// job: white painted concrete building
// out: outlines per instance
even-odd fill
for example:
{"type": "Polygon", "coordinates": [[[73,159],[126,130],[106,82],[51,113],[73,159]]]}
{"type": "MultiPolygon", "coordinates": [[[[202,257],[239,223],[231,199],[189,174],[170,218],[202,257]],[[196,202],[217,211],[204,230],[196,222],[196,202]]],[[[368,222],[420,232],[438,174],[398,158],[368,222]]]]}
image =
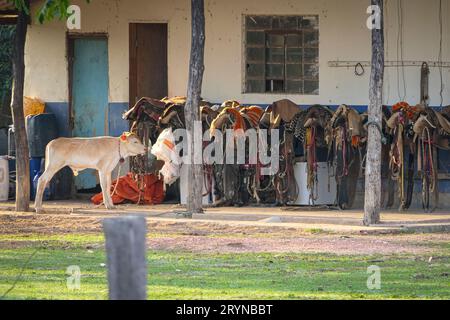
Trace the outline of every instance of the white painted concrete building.
{"type": "MultiPolygon", "coordinates": [[[[330,65],[333,61],[370,61],[370,32],[366,26],[368,1],[364,0],[257,0],[205,0],[206,28],[205,72],[202,96],[209,101],[218,102],[234,98],[244,104],[269,104],[278,99],[287,97],[302,106],[317,103],[331,106],[343,103],[359,106],[367,106],[370,68],[366,67],[363,75],[356,76],[353,64],[349,67],[334,67],[330,65]],[[246,61],[246,15],[255,16],[317,16],[319,37],[318,54],[319,80],[319,94],[263,93],[245,93],[246,61]]],[[[167,80],[160,74],[162,81],[167,81],[167,95],[185,95],[187,82],[190,44],[190,1],[172,0],[161,1],[151,0],[94,0],[89,4],[81,0],[77,2],[81,9],[81,30],[68,31],[64,21],[41,24],[34,18],[28,35],[26,49],[26,95],[39,97],[62,108],[67,107],[70,100],[69,96],[70,78],[68,56],[68,38],[80,36],[104,36],[107,43],[107,98],[110,108],[115,108],[113,113],[126,107],[130,100],[130,24],[135,23],[167,24],[167,80]]],[[[386,25],[386,61],[438,61],[440,47],[439,0],[404,0],[400,9],[399,0],[387,0],[385,9],[386,25]],[[403,16],[403,21],[398,20],[399,13],[403,16]]],[[[386,67],[384,103],[390,105],[402,100],[412,103],[419,103],[420,87],[420,66],[386,67]]],[[[430,105],[437,106],[441,105],[440,92],[440,71],[442,71],[444,104],[450,104],[450,68],[431,68],[430,79],[430,105]]],[[[450,18],[450,0],[442,0],[443,19],[442,61],[450,61],[450,18]]],[[[33,4],[34,11],[39,7],[40,1],[33,4]]],[[[149,69],[146,73],[154,72],[149,69]]]]}
{"type": "MultiPolygon", "coordinates": [[[[26,42],[26,66],[25,95],[38,97],[46,101],[47,110],[56,114],[61,135],[70,136],[118,135],[130,127],[120,116],[140,96],[155,97],[185,95],[187,87],[191,37],[190,0],[92,0],[90,4],[83,0],[70,1],[80,7],[80,30],[69,30],[65,21],[53,21],[40,24],[35,17],[43,1],[32,1],[32,19],[26,42]]],[[[345,103],[363,111],[368,103],[371,49],[371,32],[367,26],[369,0],[205,0],[206,33],[205,68],[202,97],[216,104],[232,98],[246,104],[266,105],[283,98],[288,98],[302,106],[318,103],[332,107],[345,103]]],[[[403,100],[416,105],[420,100],[420,68],[423,61],[430,62],[430,106],[450,105],[450,0],[384,0],[386,63],[384,85],[384,104],[391,105],[403,100]],[[441,67],[433,66],[442,62],[441,67]]],[[[440,189],[445,193],[450,193],[450,184],[446,182],[440,189]]],[[[448,152],[442,152],[441,159],[449,157],[448,152]]],[[[443,172],[450,168],[446,163],[443,172]]]]}

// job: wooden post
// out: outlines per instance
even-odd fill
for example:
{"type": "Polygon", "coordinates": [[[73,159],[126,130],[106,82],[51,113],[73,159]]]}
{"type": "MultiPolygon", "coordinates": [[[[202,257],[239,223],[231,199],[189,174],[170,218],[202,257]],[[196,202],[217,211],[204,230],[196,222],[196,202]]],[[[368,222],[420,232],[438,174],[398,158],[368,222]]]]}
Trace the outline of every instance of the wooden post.
{"type": "Polygon", "coordinates": [[[380,222],[381,194],[381,139],[382,117],[382,97],[384,70],[384,35],[383,0],[372,0],[372,6],[378,6],[380,14],[379,18],[380,20],[379,28],[372,28],[372,61],[369,98],[370,100],[368,108],[368,137],[366,166],[365,189],[364,225],[376,224],[380,222]]]}
{"type": "MultiPolygon", "coordinates": [[[[15,133],[16,161],[16,211],[24,212],[29,211],[30,193],[29,151],[25,123],[23,107],[24,83],[25,68],[24,59],[24,52],[28,25],[29,17],[23,8],[19,12],[17,20],[12,62],[13,68],[13,82],[11,104],[11,110],[15,133]]],[[[25,4],[29,9],[29,0],[25,0],[25,4]]]]}
{"type": "Polygon", "coordinates": [[[109,291],[109,296],[110,300],[147,300],[147,295],[146,291],[147,285],[146,237],[146,221],[144,217],[126,217],[122,218],[108,218],[103,221],[106,245],[109,291]]]}
{"type": "Polygon", "coordinates": [[[204,8],[204,0],[191,0],[192,29],[191,50],[189,73],[189,78],[187,94],[187,99],[185,107],[185,119],[190,147],[190,151],[188,155],[190,162],[187,175],[190,182],[187,199],[187,210],[188,214],[199,213],[203,212],[202,208],[203,174],[203,168],[202,164],[196,164],[194,160],[195,151],[194,146],[194,121],[200,121],[200,112],[199,107],[201,96],[201,91],[204,68],[205,23],[204,8]]]}

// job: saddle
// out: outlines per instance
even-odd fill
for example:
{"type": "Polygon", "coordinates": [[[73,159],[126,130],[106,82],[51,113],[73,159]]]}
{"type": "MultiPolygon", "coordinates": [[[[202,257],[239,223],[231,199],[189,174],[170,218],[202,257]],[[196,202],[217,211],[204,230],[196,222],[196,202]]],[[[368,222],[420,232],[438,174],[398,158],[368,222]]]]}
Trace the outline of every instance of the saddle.
{"type": "Polygon", "coordinates": [[[321,130],[322,134],[314,134],[315,139],[314,143],[316,143],[318,147],[326,147],[327,145],[325,138],[325,133],[334,113],[329,108],[319,105],[314,105],[307,109],[304,118],[304,122],[303,126],[305,131],[308,132],[314,131],[317,133],[317,129],[321,130]]]}
{"type": "Polygon", "coordinates": [[[315,104],[308,109],[307,108],[307,113],[306,113],[304,126],[307,127],[319,126],[323,128],[327,126],[333,115],[333,112],[327,107],[320,105],[315,104]]]}
{"type": "Polygon", "coordinates": [[[160,100],[163,102],[167,105],[180,105],[184,106],[186,103],[187,97],[183,96],[176,96],[172,97],[166,97],[160,100]]]}
{"type": "MultiPolygon", "coordinates": [[[[168,125],[174,128],[185,128],[185,115],[184,110],[187,98],[183,96],[170,97],[172,98],[166,97],[160,100],[166,104],[165,109],[158,122],[159,125],[167,126],[168,125]]],[[[211,105],[210,103],[204,100],[200,100],[200,111],[202,108],[206,108],[210,109],[211,105]]]]}
{"type": "MultiPolygon", "coordinates": [[[[390,175],[389,183],[396,181],[398,186],[399,210],[405,210],[409,208],[411,203],[414,186],[414,161],[416,150],[415,145],[413,140],[414,134],[412,130],[413,121],[416,119],[423,108],[420,104],[412,108],[407,102],[399,102],[393,106],[391,116],[387,119],[385,125],[391,138],[391,142],[388,155],[388,159],[390,175]]],[[[394,201],[393,196],[393,192],[389,192],[388,207],[392,206],[394,201]]]]}
{"type": "Polygon", "coordinates": [[[260,128],[266,129],[270,129],[271,124],[270,123],[271,111],[268,109],[271,107],[267,107],[264,111],[263,115],[261,117],[260,122],[259,124],[260,128]]]}
{"type": "Polygon", "coordinates": [[[415,139],[423,134],[424,130],[428,130],[433,131],[435,138],[433,142],[435,146],[441,149],[448,150],[450,149],[449,141],[450,137],[450,122],[444,115],[437,111],[430,108],[426,108],[423,112],[421,112],[414,124],[413,130],[415,134],[415,139]]]}
{"type": "Polygon", "coordinates": [[[405,120],[406,120],[402,112],[395,112],[386,122],[387,127],[391,130],[395,129],[398,125],[399,124],[405,124],[405,120]]]}
{"type": "Polygon", "coordinates": [[[211,119],[210,121],[214,120],[220,112],[222,110],[215,110],[208,106],[201,106],[200,109],[200,113],[202,117],[202,119],[206,118],[211,119]]]}
{"type": "Polygon", "coordinates": [[[285,99],[277,101],[267,108],[266,112],[270,112],[270,128],[274,129],[280,126],[281,120],[285,123],[291,122],[294,118],[301,110],[298,105],[291,101],[292,100],[285,99]]]}
{"type": "Polygon", "coordinates": [[[438,205],[439,200],[438,181],[438,159],[437,148],[449,149],[449,133],[445,130],[448,130],[448,120],[438,112],[430,108],[425,108],[420,114],[415,122],[413,128],[414,134],[414,142],[417,142],[417,170],[422,180],[422,203],[424,211],[433,211],[438,205]],[[430,196],[434,194],[434,204],[431,208],[430,196]]]}
{"type": "Polygon", "coordinates": [[[411,106],[407,103],[403,101],[396,104],[392,106],[392,112],[395,113],[401,111],[403,112],[407,119],[413,120],[417,118],[417,115],[425,110],[425,106],[420,104],[419,104],[415,106],[411,106]]]}
{"type": "MultiPolygon", "coordinates": [[[[215,191],[216,197],[215,205],[224,204],[242,204],[248,202],[249,190],[248,182],[253,181],[249,175],[256,176],[253,172],[247,165],[243,166],[237,164],[216,165],[213,169],[213,173],[215,177],[216,185],[215,191]]],[[[210,130],[210,134],[213,135],[216,129],[222,129],[229,125],[234,133],[235,137],[243,135],[245,131],[251,128],[258,128],[260,119],[264,112],[261,108],[256,106],[244,107],[238,107],[233,101],[224,105],[232,105],[236,107],[225,107],[211,123],[210,130]]]]}
{"type": "Polygon", "coordinates": [[[439,112],[433,110],[438,121],[438,126],[439,134],[445,136],[450,136],[450,122],[444,115],[439,112]]]}
{"type": "Polygon", "coordinates": [[[250,107],[245,107],[240,110],[240,112],[241,116],[245,118],[251,126],[253,128],[258,128],[259,126],[260,120],[264,113],[264,112],[260,107],[256,106],[248,106],[250,107]]]}
{"type": "Polygon", "coordinates": [[[213,120],[219,115],[221,110],[220,111],[216,110],[213,110],[211,107],[207,106],[202,106],[200,109],[200,115],[202,123],[203,131],[204,132],[209,129],[213,120]]]}
{"type": "Polygon", "coordinates": [[[294,116],[294,117],[289,123],[285,123],[285,130],[289,133],[293,134],[293,136],[297,139],[302,143],[303,143],[305,139],[305,135],[306,131],[304,126],[305,120],[307,114],[307,110],[303,110],[299,112],[294,116]]]}
{"type": "Polygon", "coordinates": [[[450,120],[450,104],[449,106],[443,107],[441,111],[441,114],[448,120],[450,120]]]}
{"type": "Polygon", "coordinates": [[[127,120],[138,121],[146,120],[141,118],[144,116],[154,122],[158,122],[160,116],[163,112],[166,107],[166,104],[160,100],[147,97],[143,97],[139,99],[133,107],[123,114],[123,119],[127,120]]]}
{"type": "Polygon", "coordinates": [[[228,100],[224,102],[223,102],[221,106],[223,108],[239,108],[241,106],[239,102],[234,100],[228,100]]]}
{"type": "MultiPolygon", "coordinates": [[[[160,101],[165,103],[166,105],[166,107],[168,107],[172,105],[176,105],[185,106],[187,99],[187,97],[185,96],[176,96],[172,97],[166,97],[160,100],[160,101]]],[[[211,107],[211,103],[202,99],[201,98],[199,105],[201,107],[208,106],[206,107],[211,107]]]]}
{"type": "Polygon", "coordinates": [[[326,140],[328,144],[328,157],[333,159],[333,164],[335,168],[335,177],[337,184],[337,194],[336,198],[337,204],[341,209],[347,209],[352,207],[356,192],[357,181],[361,171],[361,167],[362,157],[361,153],[363,130],[362,116],[357,111],[343,103],[336,111],[333,115],[326,130],[326,140]]]}
{"type": "Polygon", "coordinates": [[[158,121],[158,126],[163,127],[168,125],[173,128],[185,128],[185,122],[184,105],[178,104],[174,104],[170,105],[170,103],[168,106],[160,117],[158,121]]]}
{"type": "Polygon", "coordinates": [[[346,137],[353,147],[355,148],[359,147],[363,134],[363,130],[362,119],[359,113],[355,110],[344,104],[339,106],[330,121],[330,128],[331,129],[327,130],[325,140],[326,138],[328,145],[331,140],[334,129],[338,126],[346,126],[347,130],[347,137],[346,137]]]}
{"type": "Polygon", "coordinates": [[[264,112],[260,107],[256,106],[252,106],[248,107],[244,107],[239,110],[236,108],[229,107],[225,107],[219,114],[212,122],[210,128],[211,132],[217,129],[221,129],[225,121],[228,117],[232,117],[233,124],[232,128],[236,135],[240,135],[240,132],[244,132],[248,129],[253,128],[258,128],[260,120],[264,112]]]}

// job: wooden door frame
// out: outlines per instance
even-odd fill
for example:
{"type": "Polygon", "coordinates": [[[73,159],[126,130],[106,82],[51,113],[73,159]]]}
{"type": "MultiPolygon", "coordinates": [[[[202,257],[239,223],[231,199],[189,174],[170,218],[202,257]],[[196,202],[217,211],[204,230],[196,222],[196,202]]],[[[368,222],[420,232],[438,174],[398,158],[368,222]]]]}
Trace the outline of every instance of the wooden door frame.
{"type": "Polygon", "coordinates": [[[136,68],[132,67],[137,65],[136,56],[136,50],[133,50],[133,42],[137,41],[136,36],[137,35],[136,28],[136,24],[141,22],[129,22],[128,26],[129,40],[129,100],[129,108],[133,107],[135,103],[132,93],[133,91],[133,87],[137,87],[137,79],[136,68]]]}
{"type": "MultiPolygon", "coordinates": [[[[74,128],[74,117],[72,101],[73,95],[72,89],[74,56],[74,44],[75,40],[80,39],[99,39],[106,40],[109,49],[109,38],[107,33],[72,33],[66,32],[66,54],[68,74],[68,99],[69,135],[72,136],[74,128]]],[[[108,73],[108,82],[109,80],[109,71],[108,73]]],[[[108,70],[109,68],[109,60],[108,62],[108,70]]],[[[108,53],[108,60],[109,58],[109,51],[108,53]]],[[[108,86],[109,89],[109,83],[108,86]]]]}

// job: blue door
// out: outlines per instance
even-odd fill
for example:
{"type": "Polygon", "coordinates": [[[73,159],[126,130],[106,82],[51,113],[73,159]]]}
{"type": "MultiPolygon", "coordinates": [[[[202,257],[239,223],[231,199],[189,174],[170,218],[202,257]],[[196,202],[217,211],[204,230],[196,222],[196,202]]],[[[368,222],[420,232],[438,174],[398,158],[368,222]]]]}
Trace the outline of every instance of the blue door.
{"type": "MultiPolygon", "coordinates": [[[[90,137],[107,135],[107,119],[109,88],[108,71],[108,46],[106,38],[82,38],[73,40],[72,91],[73,137],[90,137]]],[[[97,173],[93,170],[88,169],[81,172],[75,179],[75,183],[77,190],[88,189],[94,188],[98,183],[98,178],[97,173]]]]}

